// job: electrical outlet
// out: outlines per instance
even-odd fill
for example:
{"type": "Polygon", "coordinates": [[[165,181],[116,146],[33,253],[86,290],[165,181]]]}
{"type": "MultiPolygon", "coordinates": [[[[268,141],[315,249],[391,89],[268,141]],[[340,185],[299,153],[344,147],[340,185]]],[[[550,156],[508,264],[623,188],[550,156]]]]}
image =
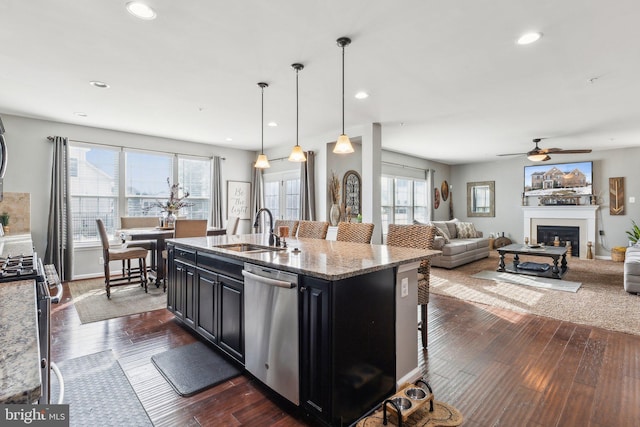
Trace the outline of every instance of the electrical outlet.
{"type": "Polygon", "coordinates": [[[99,263],[100,265],[104,264],[104,259],[103,257],[99,257],[99,263]]]}
{"type": "Polygon", "coordinates": [[[408,278],[403,278],[401,281],[401,297],[403,298],[408,296],[408,291],[409,293],[408,286],[408,278]]]}
{"type": "Polygon", "coordinates": [[[605,232],[604,234],[604,230],[599,230],[599,234],[600,236],[604,236],[605,232]]]}
{"type": "Polygon", "coordinates": [[[635,203],[635,197],[631,196],[633,197],[629,197],[629,203],[635,203]]]}

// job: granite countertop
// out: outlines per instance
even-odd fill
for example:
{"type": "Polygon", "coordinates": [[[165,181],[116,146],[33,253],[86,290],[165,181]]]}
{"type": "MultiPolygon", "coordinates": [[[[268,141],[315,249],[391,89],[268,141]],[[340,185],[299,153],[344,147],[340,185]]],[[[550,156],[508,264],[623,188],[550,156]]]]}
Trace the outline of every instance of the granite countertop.
{"type": "MultiPolygon", "coordinates": [[[[40,362],[37,323],[36,289],[34,280],[19,280],[10,282],[0,283],[0,403],[33,403],[40,397],[41,391],[40,362]]],[[[30,234],[22,234],[0,237],[0,257],[23,255],[30,255],[34,252],[30,234]]]]}
{"type": "Polygon", "coordinates": [[[216,247],[214,246],[233,243],[248,243],[268,246],[268,237],[262,234],[252,234],[250,235],[231,235],[191,238],[171,239],[167,241],[195,249],[242,261],[329,280],[339,280],[381,270],[432,257],[441,253],[441,251],[396,247],[392,246],[343,242],[303,238],[298,239],[288,238],[286,250],[254,253],[239,252],[216,247]],[[301,251],[296,253],[295,248],[301,251]]]}
{"type": "Polygon", "coordinates": [[[36,289],[34,280],[24,280],[4,283],[0,283],[0,403],[33,403],[41,396],[41,385],[37,323],[36,289]]]}

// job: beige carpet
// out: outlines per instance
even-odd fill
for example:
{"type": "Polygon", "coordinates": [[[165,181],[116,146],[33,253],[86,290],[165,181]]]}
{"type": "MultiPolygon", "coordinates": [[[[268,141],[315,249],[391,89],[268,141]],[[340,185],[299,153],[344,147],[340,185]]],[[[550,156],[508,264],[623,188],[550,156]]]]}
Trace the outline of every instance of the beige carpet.
{"type": "Polygon", "coordinates": [[[162,285],[159,289],[152,283],[148,288],[148,293],[138,284],[127,286],[111,287],[111,298],[107,299],[103,278],[69,282],[69,287],[74,305],[82,323],[88,323],[155,310],[166,307],[167,303],[166,293],[163,292],[162,285]]]}
{"type": "MultiPolygon", "coordinates": [[[[489,258],[471,263],[452,270],[434,267],[431,269],[430,292],[436,294],[455,297],[460,299],[532,314],[540,315],[562,320],[640,335],[640,296],[625,292],[623,288],[623,263],[606,260],[585,260],[574,258],[568,260],[569,270],[564,279],[582,283],[581,288],[575,293],[563,292],[555,290],[533,288],[511,283],[474,278],[470,277],[484,270],[495,270],[498,265],[499,255],[493,250],[489,258]]],[[[539,257],[523,257],[522,261],[540,261],[539,257]]]]}

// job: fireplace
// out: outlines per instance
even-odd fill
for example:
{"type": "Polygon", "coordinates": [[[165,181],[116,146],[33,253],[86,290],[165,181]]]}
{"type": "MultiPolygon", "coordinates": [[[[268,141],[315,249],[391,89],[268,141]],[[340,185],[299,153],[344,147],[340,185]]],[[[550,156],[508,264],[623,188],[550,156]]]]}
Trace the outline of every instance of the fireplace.
{"type": "Polygon", "coordinates": [[[571,255],[579,257],[580,239],[580,228],[575,226],[545,226],[537,225],[537,243],[543,243],[548,246],[553,246],[556,239],[558,240],[560,246],[567,246],[567,242],[569,242],[571,249],[571,255]]]}
{"type": "MultiPolygon", "coordinates": [[[[558,205],[556,206],[523,206],[523,235],[520,240],[523,241],[526,236],[532,239],[537,238],[537,231],[539,226],[571,227],[575,227],[579,228],[577,242],[574,244],[573,238],[561,238],[559,235],[559,240],[564,240],[565,245],[567,240],[572,240],[572,254],[586,259],[588,241],[591,242],[595,248],[597,231],[596,228],[596,217],[597,205],[585,205],[565,206],[558,205]]],[[[553,244],[553,238],[550,243],[553,244]]]]}

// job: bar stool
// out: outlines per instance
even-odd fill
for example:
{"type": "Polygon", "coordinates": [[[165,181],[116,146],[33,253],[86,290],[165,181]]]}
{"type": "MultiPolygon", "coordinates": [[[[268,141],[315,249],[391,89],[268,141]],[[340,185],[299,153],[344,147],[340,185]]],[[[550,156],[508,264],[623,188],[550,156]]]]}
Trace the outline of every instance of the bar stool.
{"type": "MultiPolygon", "coordinates": [[[[387,245],[423,249],[433,249],[433,243],[435,236],[435,226],[423,225],[409,225],[389,224],[387,239],[387,245]]],[[[421,333],[421,337],[423,349],[427,349],[427,306],[429,299],[430,261],[428,258],[422,260],[418,269],[418,304],[421,310],[421,320],[418,324],[418,329],[421,333]]]]}
{"type": "Polygon", "coordinates": [[[338,227],[336,241],[343,241],[361,243],[370,243],[374,227],[374,223],[357,223],[339,222],[338,227]]]}
{"type": "Polygon", "coordinates": [[[329,223],[325,221],[300,221],[298,227],[297,238],[308,238],[325,239],[329,225],[329,223]]]}

